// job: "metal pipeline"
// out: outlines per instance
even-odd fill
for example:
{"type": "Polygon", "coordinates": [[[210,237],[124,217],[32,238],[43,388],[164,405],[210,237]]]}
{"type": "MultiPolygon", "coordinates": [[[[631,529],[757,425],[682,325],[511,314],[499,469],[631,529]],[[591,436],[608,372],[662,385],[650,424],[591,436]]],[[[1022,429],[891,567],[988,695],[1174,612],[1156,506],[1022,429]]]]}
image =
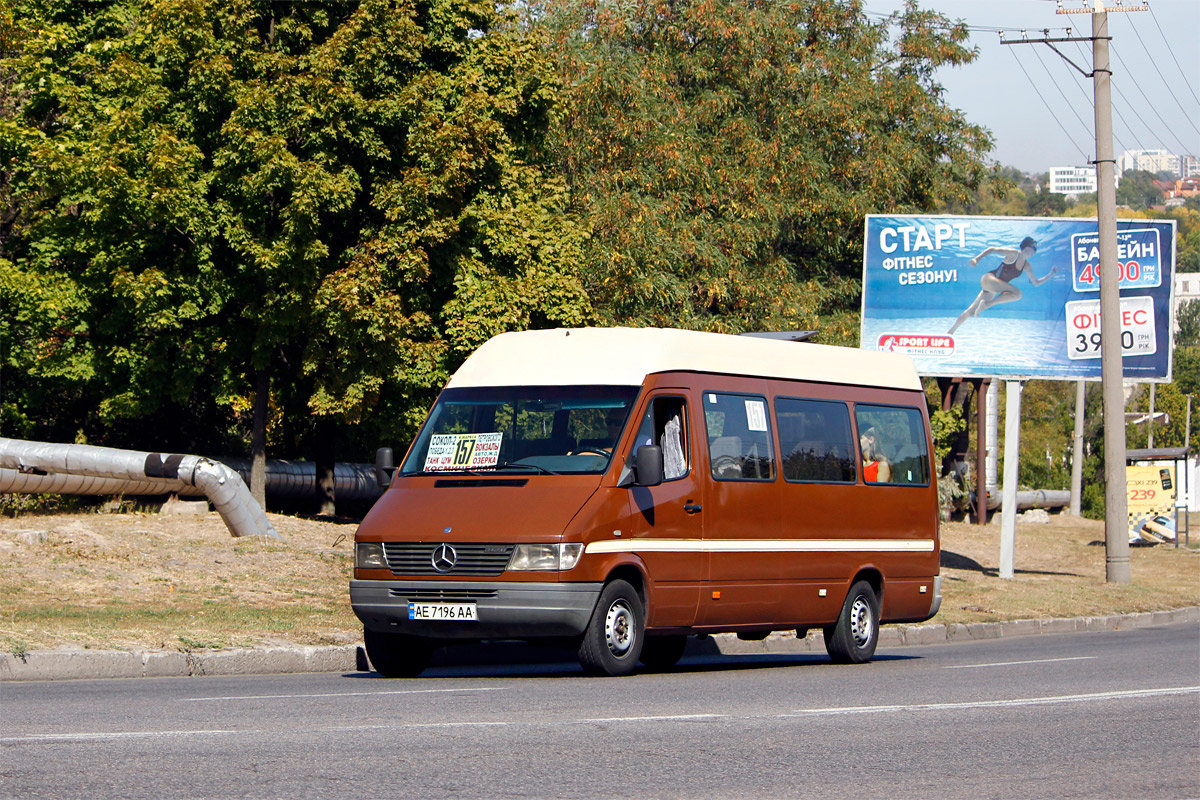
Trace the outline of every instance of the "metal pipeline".
{"type": "Polygon", "coordinates": [[[237,472],[218,462],[200,456],[150,453],[84,445],[67,445],[0,438],[0,492],[28,492],[148,494],[194,494],[189,487],[208,497],[234,536],[260,535],[278,537],[277,533],[237,472]]]}
{"type": "MultiPolygon", "coordinates": [[[[267,460],[265,486],[267,495],[274,499],[305,499],[313,497],[316,491],[316,464],[310,461],[267,460]]],[[[337,500],[376,500],[383,492],[376,481],[374,464],[336,463],[334,473],[334,489],[337,500]]],[[[228,458],[221,461],[239,473],[245,482],[249,485],[251,460],[242,458],[228,458]]]]}
{"type": "MultiPolygon", "coordinates": [[[[1054,509],[1070,505],[1071,494],[1069,490],[1025,490],[1016,492],[1016,510],[1043,509],[1054,509]]],[[[989,492],[987,505],[990,512],[1001,508],[1001,494],[997,492],[989,492]]]]}

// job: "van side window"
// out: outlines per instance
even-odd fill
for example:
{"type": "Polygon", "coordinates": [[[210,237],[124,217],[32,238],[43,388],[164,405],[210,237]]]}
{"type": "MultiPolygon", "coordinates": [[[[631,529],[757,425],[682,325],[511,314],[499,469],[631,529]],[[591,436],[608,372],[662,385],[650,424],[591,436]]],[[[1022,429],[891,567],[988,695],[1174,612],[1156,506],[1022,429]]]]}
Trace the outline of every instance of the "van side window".
{"type": "Polygon", "coordinates": [[[876,483],[928,485],[930,473],[926,434],[921,413],[916,408],[894,407],[857,404],[854,409],[859,437],[864,482],[876,483]]]}
{"type": "Polygon", "coordinates": [[[708,442],[710,467],[713,477],[719,480],[760,480],[769,481],[774,479],[774,457],[771,441],[769,415],[765,398],[761,396],[704,392],[703,401],[708,442]]]}
{"type": "Polygon", "coordinates": [[[848,406],[841,402],[777,398],[775,402],[776,418],[779,434],[783,475],[786,481],[797,482],[853,483],[856,479],[855,452],[852,436],[848,406]]]}
{"type": "Polygon", "coordinates": [[[628,461],[630,467],[636,463],[637,450],[644,445],[656,444],[662,448],[664,464],[664,480],[669,481],[683,477],[688,473],[690,448],[688,444],[686,402],[683,397],[666,396],[653,398],[639,427],[628,461]]]}

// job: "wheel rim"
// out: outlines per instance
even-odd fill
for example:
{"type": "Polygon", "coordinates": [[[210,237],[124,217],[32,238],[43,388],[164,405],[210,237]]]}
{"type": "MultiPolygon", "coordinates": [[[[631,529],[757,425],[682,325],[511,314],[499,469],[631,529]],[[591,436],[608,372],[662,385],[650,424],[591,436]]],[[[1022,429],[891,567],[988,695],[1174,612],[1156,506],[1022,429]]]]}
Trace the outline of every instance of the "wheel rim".
{"type": "Polygon", "coordinates": [[[850,630],[856,645],[860,648],[866,647],[872,636],[874,624],[870,605],[865,597],[861,595],[855,598],[850,611],[850,630]]]}
{"type": "Polygon", "coordinates": [[[621,657],[627,654],[633,642],[634,632],[633,616],[630,608],[622,599],[611,605],[606,615],[605,626],[605,636],[608,649],[614,656],[621,657]]]}

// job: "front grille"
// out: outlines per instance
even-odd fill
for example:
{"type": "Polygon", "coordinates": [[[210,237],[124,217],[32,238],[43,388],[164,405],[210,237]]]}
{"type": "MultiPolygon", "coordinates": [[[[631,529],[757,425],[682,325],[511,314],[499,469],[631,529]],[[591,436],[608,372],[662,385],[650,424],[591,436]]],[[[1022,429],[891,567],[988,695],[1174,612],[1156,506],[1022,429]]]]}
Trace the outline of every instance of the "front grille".
{"type": "Polygon", "coordinates": [[[389,596],[411,602],[471,602],[488,599],[495,599],[498,595],[498,589],[435,589],[404,587],[389,589],[389,596]]]}
{"type": "Polygon", "coordinates": [[[514,544],[468,543],[444,543],[453,548],[457,557],[455,567],[442,572],[433,567],[433,552],[441,546],[442,542],[424,543],[398,543],[390,542],[383,545],[388,568],[396,575],[497,576],[505,570],[514,548],[514,544]]]}

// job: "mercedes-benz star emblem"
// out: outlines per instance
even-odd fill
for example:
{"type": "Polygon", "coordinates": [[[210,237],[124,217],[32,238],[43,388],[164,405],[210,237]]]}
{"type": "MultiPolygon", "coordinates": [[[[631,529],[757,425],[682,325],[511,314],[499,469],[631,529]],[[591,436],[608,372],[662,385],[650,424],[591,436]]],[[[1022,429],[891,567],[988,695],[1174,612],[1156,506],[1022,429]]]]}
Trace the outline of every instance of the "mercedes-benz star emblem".
{"type": "Polygon", "coordinates": [[[436,571],[444,573],[452,570],[455,566],[457,562],[457,554],[453,547],[448,544],[442,544],[435,548],[432,554],[431,561],[433,567],[436,571]]]}

